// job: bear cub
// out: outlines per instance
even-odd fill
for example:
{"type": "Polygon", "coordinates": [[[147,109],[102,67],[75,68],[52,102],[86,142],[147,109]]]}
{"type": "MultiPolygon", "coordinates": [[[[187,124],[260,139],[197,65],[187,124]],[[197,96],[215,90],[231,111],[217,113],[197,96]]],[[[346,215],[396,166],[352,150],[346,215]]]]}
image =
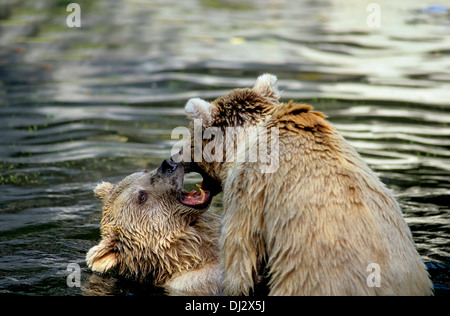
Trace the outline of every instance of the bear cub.
{"type": "Polygon", "coordinates": [[[89,250],[86,257],[87,264],[93,271],[101,273],[114,270],[120,275],[141,282],[151,282],[155,285],[164,287],[168,294],[177,295],[221,295],[221,274],[218,262],[218,240],[220,219],[218,215],[208,210],[212,197],[211,193],[202,190],[187,192],[183,190],[184,167],[166,159],[157,170],[138,172],[128,176],[116,185],[108,182],[102,182],[95,187],[94,194],[104,203],[101,224],[101,242],[89,250]]]}
{"type": "Polygon", "coordinates": [[[210,184],[223,188],[223,216],[219,246],[224,278],[224,290],[227,295],[247,295],[252,291],[261,271],[265,271],[262,276],[269,279],[270,295],[431,295],[433,287],[423,262],[415,247],[412,236],[394,196],[351,146],[327,120],[323,113],[316,111],[309,105],[293,102],[281,103],[275,75],[266,74],[259,77],[252,88],[237,89],[211,102],[196,98],[190,99],[184,107],[191,121],[190,126],[195,135],[196,129],[202,132],[213,131],[223,137],[210,140],[205,137],[195,147],[195,136],[192,142],[190,161],[208,181],[201,188],[211,190],[210,184]],[[264,169],[265,161],[253,161],[240,158],[252,157],[252,153],[269,151],[265,144],[272,144],[269,152],[274,156],[275,168],[264,169]],[[234,147],[237,141],[236,160],[220,160],[209,157],[211,141],[225,144],[213,153],[215,157],[227,157],[228,149],[234,147]],[[380,267],[381,286],[372,286],[368,280],[372,266],[380,267]],[[258,130],[279,132],[267,136],[256,134],[258,130]],[[235,138],[230,129],[245,131],[235,138]],[[198,152],[203,153],[203,159],[196,159],[198,152]],[[227,152],[222,154],[220,148],[225,148],[227,152]]]}

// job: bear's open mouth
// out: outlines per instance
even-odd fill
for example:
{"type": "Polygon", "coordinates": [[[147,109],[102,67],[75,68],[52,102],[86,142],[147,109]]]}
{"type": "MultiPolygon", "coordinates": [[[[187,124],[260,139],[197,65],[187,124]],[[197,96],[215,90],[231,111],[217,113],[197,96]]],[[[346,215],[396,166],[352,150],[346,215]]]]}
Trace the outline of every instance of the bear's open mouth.
{"type": "MultiPolygon", "coordinates": [[[[194,172],[198,172],[203,178],[201,185],[197,185],[198,190],[187,191],[180,188],[179,193],[179,200],[182,204],[187,206],[201,209],[209,206],[212,200],[212,198],[222,191],[220,184],[213,179],[207,174],[200,169],[196,164],[192,163],[181,163],[176,166],[183,169],[183,174],[194,172]]],[[[184,181],[184,177],[181,183],[182,188],[184,181]]]]}
{"type": "Polygon", "coordinates": [[[198,190],[187,191],[183,190],[181,192],[180,198],[180,202],[185,205],[192,207],[197,207],[201,208],[206,206],[210,204],[212,197],[211,193],[209,190],[205,190],[203,187],[203,181],[201,186],[197,184],[198,190]]]}

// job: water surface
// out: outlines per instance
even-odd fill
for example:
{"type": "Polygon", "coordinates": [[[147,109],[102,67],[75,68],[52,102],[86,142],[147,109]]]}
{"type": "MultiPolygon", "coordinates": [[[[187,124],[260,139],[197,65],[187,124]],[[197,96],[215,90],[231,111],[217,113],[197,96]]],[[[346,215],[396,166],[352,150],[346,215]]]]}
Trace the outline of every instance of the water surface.
{"type": "MultiPolygon", "coordinates": [[[[293,99],[311,104],[328,115],[331,122],[358,151],[394,193],[401,205],[419,251],[427,265],[438,295],[450,295],[450,206],[450,8],[445,1],[376,1],[380,6],[381,27],[370,28],[367,23],[369,1],[300,1],[292,0],[246,1],[191,0],[179,1],[77,1],[81,6],[81,28],[69,28],[66,24],[66,2],[46,0],[29,1],[7,0],[0,7],[0,294],[67,295],[94,294],[87,289],[66,286],[67,264],[78,263],[82,270],[82,284],[93,283],[95,289],[118,295],[144,293],[143,289],[111,278],[92,275],[84,261],[86,251],[98,241],[101,206],[91,191],[100,180],[115,182],[136,170],[156,168],[168,155],[174,143],[170,136],[173,127],[188,125],[182,106],[192,97],[212,99],[238,87],[252,86],[257,75],[267,72],[277,74],[283,101],[293,99]]],[[[192,185],[199,179],[194,175],[187,180],[192,185]]],[[[214,204],[220,209],[220,199],[214,204]]]]}

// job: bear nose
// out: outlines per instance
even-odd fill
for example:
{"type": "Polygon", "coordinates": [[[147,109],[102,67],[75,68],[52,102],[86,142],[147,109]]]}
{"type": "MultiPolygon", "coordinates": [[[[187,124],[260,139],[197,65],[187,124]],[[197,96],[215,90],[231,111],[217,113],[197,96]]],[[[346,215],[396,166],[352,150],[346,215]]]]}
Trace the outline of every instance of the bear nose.
{"type": "Polygon", "coordinates": [[[170,161],[166,159],[167,160],[164,160],[161,166],[162,171],[165,172],[171,173],[173,172],[177,169],[178,165],[178,164],[172,161],[170,161]]]}

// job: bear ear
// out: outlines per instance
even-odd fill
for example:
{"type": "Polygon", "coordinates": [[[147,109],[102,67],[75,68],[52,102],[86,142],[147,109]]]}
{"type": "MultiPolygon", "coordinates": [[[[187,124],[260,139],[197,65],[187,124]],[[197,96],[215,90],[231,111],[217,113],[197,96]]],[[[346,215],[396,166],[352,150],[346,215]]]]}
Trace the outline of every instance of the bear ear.
{"type": "Polygon", "coordinates": [[[193,120],[198,119],[202,120],[202,126],[210,126],[213,120],[212,109],[213,105],[205,100],[198,98],[192,98],[188,100],[185,106],[185,110],[189,118],[189,119],[193,120]]]}
{"type": "Polygon", "coordinates": [[[106,272],[117,265],[118,263],[117,253],[114,251],[115,247],[114,246],[114,242],[103,239],[98,245],[91,248],[88,252],[86,256],[86,261],[89,267],[93,271],[101,273],[105,273],[106,272]]]}
{"type": "Polygon", "coordinates": [[[257,78],[256,82],[253,88],[253,90],[257,92],[270,99],[277,104],[281,94],[276,85],[277,78],[275,75],[269,74],[263,74],[257,78]]]}
{"type": "Polygon", "coordinates": [[[94,193],[96,197],[100,199],[103,203],[106,203],[111,195],[112,192],[115,187],[115,185],[109,182],[103,182],[99,184],[98,184],[94,190],[94,193]]]}

